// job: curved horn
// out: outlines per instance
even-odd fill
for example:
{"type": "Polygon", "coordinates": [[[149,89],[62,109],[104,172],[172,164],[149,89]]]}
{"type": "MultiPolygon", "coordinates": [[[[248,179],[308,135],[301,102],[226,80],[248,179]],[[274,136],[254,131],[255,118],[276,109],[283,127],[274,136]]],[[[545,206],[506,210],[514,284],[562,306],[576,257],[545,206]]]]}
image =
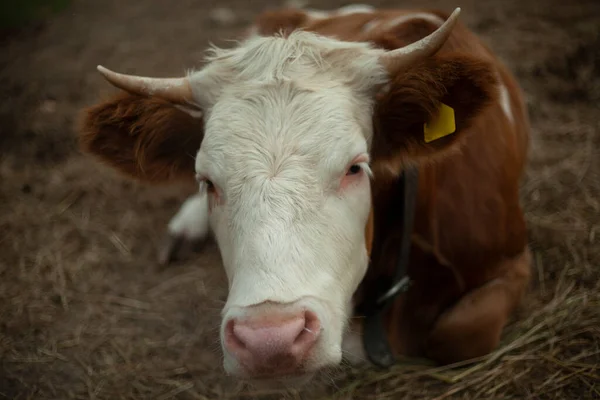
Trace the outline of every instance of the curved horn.
{"type": "Polygon", "coordinates": [[[96,68],[111,84],[130,93],[158,97],[174,103],[185,104],[192,102],[192,90],[188,78],[153,78],[122,74],[114,72],[100,65],[96,68]]]}
{"type": "Polygon", "coordinates": [[[380,61],[385,67],[389,75],[393,75],[403,70],[419,61],[432,55],[439,50],[448,38],[458,19],[461,9],[457,7],[446,21],[434,32],[422,39],[416,42],[402,48],[387,52],[380,56],[380,61]]]}

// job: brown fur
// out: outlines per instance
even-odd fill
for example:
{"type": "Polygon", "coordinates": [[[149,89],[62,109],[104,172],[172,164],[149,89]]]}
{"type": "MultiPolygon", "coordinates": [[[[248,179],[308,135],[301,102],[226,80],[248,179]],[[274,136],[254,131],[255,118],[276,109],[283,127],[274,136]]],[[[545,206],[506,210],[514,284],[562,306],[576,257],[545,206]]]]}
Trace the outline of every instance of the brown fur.
{"type": "Polygon", "coordinates": [[[95,156],[118,171],[136,179],[158,183],[181,179],[189,180],[195,178],[194,167],[195,152],[200,146],[203,135],[203,125],[201,120],[197,120],[163,100],[122,93],[109,100],[85,110],[80,126],[79,142],[82,150],[95,156]]]}
{"type": "MultiPolygon", "coordinates": [[[[530,278],[530,261],[524,216],[519,202],[518,189],[528,150],[529,122],[520,88],[508,70],[479,39],[459,22],[449,39],[437,55],[394,77],[388,91],[380,94],[374,116],[375,135],[372,152],[374,162],[373,207],[365,232],[371,261],[367,274],[355,296],[355,301],[374,296],[393,274],[401,231],[401,210],[397,208],[401,194],[394,180],[408,161],[419,165],[420,176],[409,271],[414,283],[409,291],[397,299],[386,319],[388,336],[397,354],[429,357],[442,363],[457,361],[486,354],[496,347],[504,327],[521,298],[530,278]],[[437,110],[440,101],[455,109],[457,129],[454,134],[431,143],[423,141],[423,125],[437,110]],[[508,121],[499,105],[497,92],[498,76],[509,92],[514,123],[508,121]]],[[[193,152],[198,149],[202,138],[201,122],[161,101],[126,95],[89,109],[83,125],[81,140],[82,148],[130,176],[156,182],[193,175],[193,152]]],[[[361,28],[371,21],[390,21],[400,16],[424,10],[387,10],[315,20],[300,10],[286,9],[260,14],[254,27],[264,35],[300,28],[350,41],[366,41],[390,50],[414,42],[434,30],[437,26],[425,20],[414,19],[384,31],[380,27],[367,31],[361,28]]],[[[446,18],[448,14],[435,11],[435,15],[446,18]]]]}
{"type": "Polygon", "coordinates": [[[453,54],[440,57],[434,57],[392,78],[390,90],[381,96],[376,108],[374,121],[377,133],[374,137],[372,148],[372,155],[376,163],[394,163],[394,160],[405,158],[411,159],[437,157],[440,151],[456,143],[467,132],[473,121],[496,96],[496,82],[490,65],[472,56],[461,54],[453,54]],[[424,123],[430,121],[438,111],[440,102],[452,107],[455,113],[456,129],[455,133],[429,143],[424,142],[424,123]]]}

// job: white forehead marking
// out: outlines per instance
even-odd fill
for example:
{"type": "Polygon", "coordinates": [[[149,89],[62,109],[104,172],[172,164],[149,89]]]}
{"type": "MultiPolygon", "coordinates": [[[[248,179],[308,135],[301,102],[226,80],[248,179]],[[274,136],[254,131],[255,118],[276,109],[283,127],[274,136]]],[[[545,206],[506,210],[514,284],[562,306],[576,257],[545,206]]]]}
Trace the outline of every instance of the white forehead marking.
{"type": "Polygon", "coordinates": [[[218,165],[219,172],[214,173],[229,181],[220,184],[240,189],[253,187],[257,188],[257,193],[262,191],[263,202],[268,193],[275,193],[283,182],[294,182],[294,192],[307,185],[313,187],[340,174],[351,158],[368,150],[366,141],[369,117],[368,109],[354,99],[349,88],[342,87],[326,88],[316,91],[303,89],[291,82],[283,82],[277,85],[243,85],[243,93],[234,87],[223,95],[223,101],[216,104],[206,125],[207,130],[203,150],[196,159],[198,170],[211,170],[218,165]],[[219,162],[215,157],[223,157],[224,162],[219,162]]]}
{"type": "Polygon", "coordinates": [[[384,51],[372,47],[370,43],[346,42],[309,32],[300,30],[293,32],[286,37],[278,35],[268,36],[251,36],[234,48],[230,49],[210,48],[207,60],[210,64],[203,70],[189,75],[195,95],[199,97],[206,97],[206,91],[218,91],[224,86],[233,86],[233,90],[243,91],[239,84],[277,84],[291,80],[304,89],[316,89],[324,87],[334,87],[343,84],[350,85],[359,91],[368,90],[377,84],[385,82],[385,71],[378,58],[384,51]]]}
{"type": "Polygon", "coordinates": [[[344,42],[305,31],[296,31],[286,36],[257,36],[249,38],[237,47],[230,49],[213,48],[207,59],[211,63],[204,69],[189,76],[196,97],[211,93],[207,110],[206,131],[201,152],[196,160],[198,170],[211,169],[211,164],[234,168],[235,161],[220,162],[213,157],[228,157],[232,161],[244,153],[244,166],[251,160],[260,162],[253,167],[256,171],[271,175],[281,159],[289,159],[288,154],[304,154],[302,162],[314,162],[307,159],[315,156],[326,170],[341,168],[351,153],[368,150],[356,147],[369,143],[372,135],[371,112],[373,97],[371,92],[374,86],[383,84],[386,79],[385,69],[377,60],[382,51],[371,47],[368,43],[344,42]]]}

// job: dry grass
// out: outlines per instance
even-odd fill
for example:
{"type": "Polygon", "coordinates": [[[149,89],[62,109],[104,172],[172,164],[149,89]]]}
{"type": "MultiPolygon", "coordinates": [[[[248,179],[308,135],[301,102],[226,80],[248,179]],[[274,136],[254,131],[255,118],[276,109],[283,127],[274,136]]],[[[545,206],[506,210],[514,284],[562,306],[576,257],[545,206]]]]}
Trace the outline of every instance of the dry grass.
{"type": "MultiPolygon", "coordinates": [[[[221,356],[215,333],[225,295],[225,282],[215,245],[164,271],[155,267],[156,250],[167,222],[187,193],[183,188],[152,189],[120,180],[75,153],[71,130],[75,110],[94,101],[104,86],[92,71],[98,60],[114,55],[112,66],[125,52],[130,63],[146,59],[149,48],[134,38],[151,36],[159,23],[162,31],[179,32],[195,29],[202,10],[191,0],[179,11],[157,0],[142,7],[114,0],[104,0],[101,12],[92,3],[78,2],[46,30],[28,32],[9,41],[0,60],[0,96],[12,101],[0,103],[0,310],[0,399],[214,399],[218,398],[399,399],[587,399],[600,398],[600,126],[595,103],[600,76],[596,60],[590,57],[597,42],[598,4],[581,0],[581,4],[555,2],[537,9],[519,1],[490,1],[474,23],[494,27],[490,20],[511,28],[490,35],[492,44],[506,54],[528,94],[535,137],[531,160],[522,190],[535,258],[534,281],[525,301],[504,334],[502,345],[490,356],[441,369],[422,360],[408,360],[388,371],[341,369],[327,372],[307,393],[257,392],[221,374],[221,356]],[[540,45],[522,58],[529,42],[550,36],[580,43],[563,54],[540,45]],[[131,35],[113,51],[115,35],[131,35]],[[109,24],[112,18],[124,18],[117,24],[109,24]],[[34,66],[48,66],[43,74],[34,66]]],[[[197,45],[195,37],[177,42],[182,53],[175,53],[168,35],[155,48],[174,52],[155,59],[154,69],[168,71],[168,64],[197,45]]],[[[224,34],[207,28],[202,34],[206,38],[224,34]]],[[[250,14],[249,4],[239,2],[239,12],[250,14]]]]}
{"type": "Polygon", "coordinates": [[[600,329],[600,317],[597,310],[600,305],[600,296],[583,291],[575,292],[571,286],[559,294],[548,304],[525,320],[508,328],[504,342],[497,351],[486,357],[466,363],[442,367],[411,365],[401,365],[383,373],[369,373],[351,384],[341,387],[333,398],[342,398],[347,394],[352,394],[353,398],[375,398],[380,399],[406,397],[416,398],[420,396],[433,399],[460,398],[470,399],[475,398],[594,398],[600,395],[600,329]]]}

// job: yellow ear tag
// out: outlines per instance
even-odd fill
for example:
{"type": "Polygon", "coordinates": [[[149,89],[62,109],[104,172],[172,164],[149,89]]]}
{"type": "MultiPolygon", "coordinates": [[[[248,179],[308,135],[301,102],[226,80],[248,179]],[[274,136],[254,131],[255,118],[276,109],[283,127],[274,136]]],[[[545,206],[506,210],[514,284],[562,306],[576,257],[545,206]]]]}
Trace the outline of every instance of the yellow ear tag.
{"type": "Polygon", "coordinates": [[[429,123],[424,123],[424,139],[426,143],[433,141],[453,133],[456,131],[454,109],[442,103],[437,116],[429,123]]]}

